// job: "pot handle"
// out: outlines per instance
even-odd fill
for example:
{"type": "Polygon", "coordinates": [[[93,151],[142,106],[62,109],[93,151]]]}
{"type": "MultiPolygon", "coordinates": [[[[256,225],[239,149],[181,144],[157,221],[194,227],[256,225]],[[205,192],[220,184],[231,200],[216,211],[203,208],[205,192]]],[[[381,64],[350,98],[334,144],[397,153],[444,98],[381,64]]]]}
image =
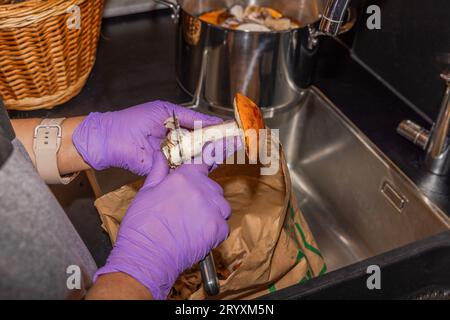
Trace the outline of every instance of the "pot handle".
{"type": "Polygon", "coordinates": [[[348,32],[353,28],[357,21],[357,12],[355,8],[348,8],[347,10],[348,14],[346,23],[345,23],[340,27],[338,35],[339,34],[343,34],[348,32]]]}
{"type": "Polygon", "coordinates": [[[172,2],[168,0],[154,0],[155,3],[160,4],[167,7],[171,9],[173,13],[172,14],[171,16],[174,21],[174,22],[178,22],[180,10],[180,6],[177,2],[175,3],[172,2]]]}

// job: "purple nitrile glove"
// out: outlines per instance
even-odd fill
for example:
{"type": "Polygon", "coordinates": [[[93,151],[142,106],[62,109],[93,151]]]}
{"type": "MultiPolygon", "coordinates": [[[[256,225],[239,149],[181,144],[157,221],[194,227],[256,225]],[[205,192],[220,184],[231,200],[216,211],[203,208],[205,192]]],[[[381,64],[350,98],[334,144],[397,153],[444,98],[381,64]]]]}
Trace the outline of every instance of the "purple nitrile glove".
{"type": "Polygon", "coordinates": [[[230,206],[223,196],[223,190],[218,184],[208,178],[209,166],[202,164],[187,164],[180,167],[168,175],[169,169],[167,165],[153,169],[160,180],[152,180],[148,178],[131,205],[120,227],[117,241],[111,253],[105,266],[97,271],[94,280],[99,276],[107,273],[122,272],[130,275],[146,287],[152,294],[154,299],[166,299],[175,281],[182,272],[201,260],[214,248],[227,238],[229,230],[226,220],[231,214],[230,206]]]}
{"type": "MultiPolygon", "coordinates": [[[[205,164],[211,166],[210,171],[215,170],[218,166],[226,163],[226,159],[230,157],[243,148],[243,145],[240,137],[229,137],[218,141],[211,143],[206,144],[203,149],[202,158],[200,161],[205,164]]],[[[199,159],[194,159],[194,163],[198,163],[195,160],[199,159]]],[[[244,150],[241,151],[245,152],[244,150]]]]}
{"type": "Polygon", "coordinates": [[[146,176],[152,174],[152,168],[156,165],[154,161],[167,161],[160,156],[161,144],[167,133],[164,122],[175,113],[180,122],[180,126],[192,130],[195,121],[203,121],[202,125],[206,127],[223,122],[220,118],[209,116],[163,101],[154,101],[120,111],[103,113],[91,113],[78,127],[75,131],[72,139],[76,148],[86,162],[97,171],[113,167],[123,168],[141,176],[146,176]]]}

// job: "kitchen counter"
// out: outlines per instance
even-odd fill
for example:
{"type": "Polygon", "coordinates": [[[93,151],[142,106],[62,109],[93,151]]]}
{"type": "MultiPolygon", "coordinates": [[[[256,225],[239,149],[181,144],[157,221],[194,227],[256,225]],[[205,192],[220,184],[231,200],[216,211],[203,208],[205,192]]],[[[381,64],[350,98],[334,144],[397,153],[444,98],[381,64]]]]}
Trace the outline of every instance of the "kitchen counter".
{"type": "MultiPolygon", "coordinates": [[[[176,103],[188,102],[189,98],[176,84],[174,64],[175,26],[167,10],[146,13],[123,17],[106,19],[104,23],[95,66],[89,81],[79,96],[67,103],[52,110],[44,110],[28,112],[10,112],[13,118],[73,116],[85,115],[91,112],[102,112],[118,110],[158,98],[176,103]]],[[[402,119],[411,119],[427,127],[430,126],[385,86],[353,59],[345,47],[330,39],[325,39],[322,44],[315,83],[341,110],[349,118],[426,193],[428,197],[446,212],[450,212],[450,200],[448,196],[450,183],[448,178],[439,178],[424,171],[420,165],[424,152],[397,134],[396,127],[402,119]]],[[[95,239],[84,239],[99,265],[104,264],[110,245],[94,245],[95,239]]],[[[99,233],[100,227],[99,219],[96,226],[85,226],[82,219],[79,215],[75,223],[77,230],[89,228],[99,233]]],[[[107,243],[106,234],[101,243],[107,243]]],[[[88,234],[85,229],[81,234],[88,234]]]]}

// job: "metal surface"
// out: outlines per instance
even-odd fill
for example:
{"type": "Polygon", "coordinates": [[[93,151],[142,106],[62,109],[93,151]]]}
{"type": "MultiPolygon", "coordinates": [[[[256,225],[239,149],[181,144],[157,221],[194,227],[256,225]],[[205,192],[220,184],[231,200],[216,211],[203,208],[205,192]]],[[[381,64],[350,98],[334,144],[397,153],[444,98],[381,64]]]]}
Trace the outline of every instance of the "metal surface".
{"type": "Polygon", "coordinates": [[[428,144],[430,133],[429,131],[409,120],[403,120],[399,125],[397,129],[398,133],[405,138],[425,150],[428,144]]]}
{"type": "Polygon", "coordinates": [[[441,109],[437,120],[432,130],[425,161],[425,164],[430,171],[439,175],[447,175],[450,170],[450,146],[449,142],[450,124],[450,72],[447,74],[443,74],[442,77],[446,82],[447,86],[443,101],[442,102],[441,109]]]}
{"type": "MultiPolygon", "coordinates": [[[[236,1],[226,0],[180,0],[180,7],[171,6],[174,12],[174,17],[178,17],[177,54],[177,78],[180,85],[193,99],[192,105],[196,106],[203,102],[215,111],[223,113],[232,113],[234,94],[242,93],[254,101],[268,114],[280,109],[298,104],[301,100],[303,90],[309,86],[314,68],[314,58],[317,47],[307,48],[310,43],[310,28],[305,26],[318,22],[326,0],[247,0],[239,3],[270,6],[301,23],[303,27],[291,31],[275,32],[249,32],[226,29],[200,21],[197,17],[207,11],[231,6],[236,1]]],[[[168,1],[157,0],[159,3],[168,1]]]]}
{"type": "Polygon", "coordinates": [[[219,280],[218,279],[214,259],[211,252],[204,260],[200,262],[199,267],[200,265],[200,270],[203,282],[204,289],[208,296],[213,296],[219,294],[220,290],[219,280]]]}
{"type": "Polygon", "coordinates": [[[440,112],[437,120],[430,132],[413,122],[408,120],[402,121],[398,127],[397,132],[404,137],[422,148],[426,150],[425,163],[426,168],[431,172],[437,175],[447,175],[450,171],[450,145],[449,141],[450,127],[450,72],[447,74],[440,75],[446,82],[447,86],[442,103],[440,112]]]}
{"type": "Polygon", "coordinates": [[[325,34],[334,36],[340,33],[341,25],[343,24],[345,16],[350,0],[329,0],[327,3],[324,13],[323,13],[319,28],[319,32],[325,34]]]}
{"type": "Polygon", "coordinates": [[[402,212],[406,207],[408,203],[408,199],[395,189],[395,187],[391,185],[388,181],[385,181],[382,186],[381,188],[381,192],[397,211],[402,212]]]}
{"type": "Polygon", "coordinates": [[[280,129],[280,138],[284,146],[294,188],[299,204],[323,254],[330,271],[334,270],[419,240],[450,228],[450,219],[436,206],[424,196],[418,188],[329,101],[314,87],[306,95],[305,102],[294,109],[267,120],[267,126],[280,129]],[[382,191],[386,182],[394,192],[390,201],[382,191]],[[392,204],[392,200],[399,205],[398,199],[406,200],[401,211],[392,204]]]}

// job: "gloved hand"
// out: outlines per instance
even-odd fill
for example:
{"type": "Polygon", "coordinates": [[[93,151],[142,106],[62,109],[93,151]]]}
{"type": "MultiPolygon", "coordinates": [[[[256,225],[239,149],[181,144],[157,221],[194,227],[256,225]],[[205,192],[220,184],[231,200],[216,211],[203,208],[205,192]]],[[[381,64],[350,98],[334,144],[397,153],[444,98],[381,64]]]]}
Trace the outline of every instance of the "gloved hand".
{"type": "Polygon", "coordinates": [[[86,162],[97,171],[113,167],[123,168],[141,176],[146,176],[151,174],[156,161],[165,161],[160,150],[161,144],[167,133],[164,122],[175,113],[180,122],[180,126],[192,130],[195,121],[203,121],[203,127],[214,125],[222,122],[221,118],[211,117],[164,101],[154,101],[120,111],[104,113],[91,113],[78,127],[75,131],[72,139],[76,148],[86,162]]]}
{"type": "Polygon", "coordinates": [[[121,272],[128,274],[145,286],[152,294],[154,299],[166,299],[178,275],[204,258],[213,248],[217,246],[227,238],[229,230],[226,220],[230,215],[231,209],[228,203],[224,198],[222,188],[216,183],[208,178],[209,167],[205,165],[188,164],[180,167],[169,174],[168,166],[154,169],[158,171],[159,181],[148,179],[134,200],[121,224],[117,240],[105,266],[98,270],[94,279],[103,274],[121,272]]]}

